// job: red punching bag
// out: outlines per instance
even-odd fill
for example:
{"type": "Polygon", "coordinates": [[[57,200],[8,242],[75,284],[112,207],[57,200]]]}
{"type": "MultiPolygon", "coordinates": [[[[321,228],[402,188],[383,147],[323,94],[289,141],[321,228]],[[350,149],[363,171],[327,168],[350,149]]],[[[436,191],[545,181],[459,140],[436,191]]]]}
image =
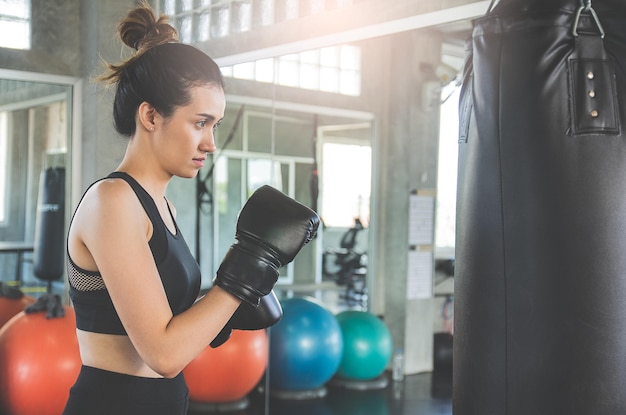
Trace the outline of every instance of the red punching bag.
{"type": "Polygon", "coordinates": [[[474,21],[473,33],[468,42],[465,76],[460,103],[460,131],[457,215],[453,399],[454,415],[577,415],[626,413],[626,295],[626,28],[626,0],[516,0],[502,0],[487,15],[474,21]]]}

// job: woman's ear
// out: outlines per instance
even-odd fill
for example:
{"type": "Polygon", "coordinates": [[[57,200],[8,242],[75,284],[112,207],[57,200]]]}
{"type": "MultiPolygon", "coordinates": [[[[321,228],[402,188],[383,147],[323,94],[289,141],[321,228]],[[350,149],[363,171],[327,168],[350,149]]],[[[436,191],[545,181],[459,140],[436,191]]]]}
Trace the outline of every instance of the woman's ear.
{"type": "Polygon", "coordinates": [[[159,114],[154,107],[150,104],[144,101],[139,106],[137,115],[138,117],[138,124],[146,130],[151,132],[155,130],[156,126],[156,119],[159,114]]]}

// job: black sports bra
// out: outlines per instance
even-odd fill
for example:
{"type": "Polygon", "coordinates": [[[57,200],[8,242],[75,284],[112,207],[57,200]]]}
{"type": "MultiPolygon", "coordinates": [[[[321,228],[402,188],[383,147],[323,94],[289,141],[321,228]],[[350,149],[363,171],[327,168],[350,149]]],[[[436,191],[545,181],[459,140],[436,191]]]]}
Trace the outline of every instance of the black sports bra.
{"type": "MultiPolygon", "coordinates": [[[[172,313],[176,315],[188,309],[196,300],[200,290],[201,277],[199,266],[190,251],[175,221],[176,235],[172,234],[167,228],[160,215],[153,199],[131,176],[122,172],[113,172],[106,178],[121,178],[129,184],[136,194],[153,225],[153,234],[149,242],[150,247],[166,293],[172,313]]],[[[69,293],[75,310],[77,329],[99,333],[125,335],[126,332],[115,309],[103,279],[99,272],[85,270],[77,266],[67,253],[67,264],[69,284],[69,293]]]]}

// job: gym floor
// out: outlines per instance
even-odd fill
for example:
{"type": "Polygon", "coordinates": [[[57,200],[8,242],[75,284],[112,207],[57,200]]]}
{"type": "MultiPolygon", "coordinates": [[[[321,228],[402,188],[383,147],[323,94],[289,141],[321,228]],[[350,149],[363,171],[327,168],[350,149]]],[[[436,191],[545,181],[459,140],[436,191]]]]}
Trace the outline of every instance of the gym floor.
{"type": "MultiPolygon", "coordinates": [[[[373,390],[355,390],[343,388],[327,387],[326,397],[311,399],[287,399],[272,397],[266,398],[261,389],[255,390],[241,404],[247,407],[242,408],[214,405],[205,405],[193,404],[189,415],[202,415],[218,413],[234,415],[356,415],[452,415],[451,384],[450,379],[436,379],[430,372],[406,376],[403,382],[389,382],[385,389],[373,390]]],[[[389,372],[384,375],[390,377],[389,372]]]]}

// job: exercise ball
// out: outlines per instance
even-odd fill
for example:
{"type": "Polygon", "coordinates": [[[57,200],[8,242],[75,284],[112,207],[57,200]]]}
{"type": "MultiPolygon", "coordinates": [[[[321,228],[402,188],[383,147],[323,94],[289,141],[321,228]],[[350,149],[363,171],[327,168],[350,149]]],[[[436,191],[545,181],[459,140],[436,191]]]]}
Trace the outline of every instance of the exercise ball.
{"type": "Polygon", "coordinates": [[[10,415],[60,415],[69,396],[69,391],[76,379],[80,370],[81,362],[76,335],[75,316],[73,308],[64,305],[65,317],[47,319],[44,312],[27,314],[23,312],[16,315],[0,329],[0,411],[10,415]]]}
{"type": "Polygon", "coordinates": [[[340,327],[334,315],[325,307],[313,298],[305,297],[297,297],[282,300],[283,318],[271,329],[270,356],[270,387],[280,390],[291,391],[303,391],[321,388],[335,373],[339,365],[343,348],[343,344],[340,327]]]}
{"type": "Polygon", "coordinates": [[[0,329],[6,323],[13,317],[23,311],[25,307],[35,302],[35,300],[33,297],[25,295],[18,299],[4,297],[0,296],[0,329]]]}
{"type": "Polygon", "coordinates": [[[183,371],[187,384],[191,401],[201,403],[223,403],[237,401],[244,398],[258,383],[262,377],[267,366],[268,352],[268,341],[266,331],[262,330],[249,331],[245,330],[233,330],[230,339],[217,348],[206,347],[183,371]]]}
{"type": "Polygon", "coordinates": [[[338,313],[336,318],[341,329],[343,340],[343,355],[337,373],[337,377],[353,380],[369,380],[377,377],[382,374],[388,364],[392,354],[392,340],[390,332],[384,323],[376,316],[368,312],[362,311],[350,310],[338,313]]]}

